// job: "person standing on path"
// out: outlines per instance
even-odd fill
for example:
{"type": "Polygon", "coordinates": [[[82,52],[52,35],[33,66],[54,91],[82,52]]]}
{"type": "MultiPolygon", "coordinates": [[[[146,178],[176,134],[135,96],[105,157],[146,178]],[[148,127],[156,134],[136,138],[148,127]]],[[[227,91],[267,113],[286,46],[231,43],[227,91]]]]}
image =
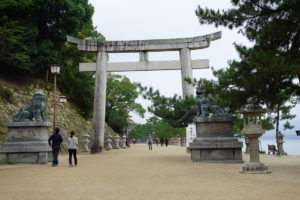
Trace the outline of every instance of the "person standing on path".
{"type": "Polygon", "coordinates": [[[147,141],[149,146],[149,150],[152,150],[152,147],[153,139],[151,134],[149,134],[147,141]]]}
{"type": "Polygon", "coordinates": [[[73,167],[72,162],[72,154],[74,158],[74,163],[76,167],[77,165],[77,155],[76,157],[77,151],[78,139],[75,135],[75,132],[73,131],[71,131],[71,136],[68,137],[68,142],[69,146],[68,144],[69,160],[69,166],[72,167],[73,167]]]}
{"type": "Polygon", "coordinates": [[[164,138],[162,136],[160,139],[161,148],[162,147],[164,142],[164,138]]]}
{"type": "Polygon", "coordinates": [[[58,156],[60,148],[60,145],[63,141],[63,139],[60,133],[59,134],[60,129],[61,128],[57,127],[56,126],[55,131],[50,137],[48,140],[49,146],[52,147],[53,156],[52,167],[56,167],[58,164],[58,156]]]}
{"type": "Polygon", "coordinates": [[[158,138],[156,136],[155,141],[157,148],[158,146],[158,138]]]}
{"type": "Polygon", "coordinates": [[[168,146],[168,142],[169,142],[168,138],[165,138],[165,142],[166,148],[168,146]]]}

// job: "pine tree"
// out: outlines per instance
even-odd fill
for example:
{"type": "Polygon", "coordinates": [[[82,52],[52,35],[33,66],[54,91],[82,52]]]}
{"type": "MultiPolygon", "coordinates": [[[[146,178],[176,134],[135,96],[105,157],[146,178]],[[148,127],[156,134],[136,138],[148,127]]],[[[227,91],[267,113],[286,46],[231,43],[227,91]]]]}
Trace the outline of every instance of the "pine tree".
{"type": "MultiPolygon", "coordinates": [[[[196,14],[199,18],[200,24],[213,24],[217,27],[221,25],[231,29],[236,28],[251,41],[255,44],[249,48],[242,45],[235,45],[241,59],[240,61],[233,60],[229,62],[229,69],[213,71],[218,79],[219,90],[223,88],[222,97],[230,99],[228,101],[235,102],[234,106],[239,106],[243,105],[248,97],[254,97],[257,103],[261,103],[267,106],[270,111],[277,114],[276,119],[277,127],[281,119],[292,119],[293,115],[287,116],[291,108],[286,105],[295,95],[300,95],[300,89],[299,85],[300,75],[300,15],[299,11],[300,7],[300,0],[294,0],[288,1],[282,0],[232,0],[233,8],[226,10],[214,10],[200,7],[196,10],[196,14]],[[278,117],[280,112],[284,112],[285,118],[278,117]]],[[[278,139],[279,130],[276,128],[276,138],[278,139]]]]}

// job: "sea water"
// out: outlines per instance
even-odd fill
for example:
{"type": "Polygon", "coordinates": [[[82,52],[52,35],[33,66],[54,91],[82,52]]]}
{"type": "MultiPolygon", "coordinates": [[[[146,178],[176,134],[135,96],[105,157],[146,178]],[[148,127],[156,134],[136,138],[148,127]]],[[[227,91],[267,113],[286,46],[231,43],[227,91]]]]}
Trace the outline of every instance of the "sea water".
{"type": "MultiPolygon", "coordinates": [[[[284,151],[289,155],[300,155],[300,139],[286,139],[285,141],[284,139],[283,147],[284,151]]],[[[277,146],[275,138],[273,139],[275,140],[267,139],[259,139],[260,143],[260,150],[262,150],[268,153],[268,145],[275,145],[277,149],[277,146]]],[[[245,152],[245,143],[243,139],[239,140],[242,141],[243,141],[243,152],[245,152]]]]}

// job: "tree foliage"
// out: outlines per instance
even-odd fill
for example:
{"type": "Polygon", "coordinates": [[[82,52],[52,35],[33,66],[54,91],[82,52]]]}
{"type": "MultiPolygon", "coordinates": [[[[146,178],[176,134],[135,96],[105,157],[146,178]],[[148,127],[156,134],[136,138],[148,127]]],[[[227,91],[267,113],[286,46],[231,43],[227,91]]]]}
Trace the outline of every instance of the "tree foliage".
{"type": "Polygon", "coordinates": [[[88,38],[98,40],[104,40],[103,36],[95,30],[92,22],[93,8],[86,0],[53,0],[49,1],[39,0],[34,1],[30,0],[22,0],[18,1],[12,0],[5,0],[0,2],[0,72],[7,75],[16,74],[21,76],[29,74],[41,79],[50,77],[52,83],[51,75],[49,69],[49,64],[59,64],[62,66],[61,73],[57,79],[57,84],[60,89],[68,98],[72,102],[76,104],[76,107],[80,114],[86,118],[92,117],[93,103],[94,81],[93,73],[80,73],[78,69],[79,62],[95,62],[97,56],[91,53],[79,52],[76,47],[66,43],[66,35],[72,35],[81,38],[88,38]]]}
{"type": "MultiPolygon", "coordinates": [[[[83,117],[88,118],[92,117],[93,105],[95,80],[93,72],[79,72],[78,66],[80,62],[96,62],[96,54],[87,52],[82,52],[78,50],[76,46],[65,43],[61,50],[61,56],[62,58],[60,62],[62,66],[61,73],[58,77],[57,81],[60,88],[63,93],[67,95],[69,99],[77,105],[77,110],[83,117]]],[[[92,21],[84,25],[82,30],[78,33],[78,37],[85,38],[92,38],[90,39],[101,41],[105,40],[104,36],[97,32],[93,26],[92,21]]]]}
{"type": "Polygon", "coordinates": [[[299,83],[292,81],[296,76],[299,80],[300,70],[300,15],[299,11],[300,7],[300,0],[292,0],[288,1],[282,0],[232,0],[233,8],[226,10],[214,10],[200,7],[196,10],[196,14],[199,18],[200,24],[213,24],[217,27],[220,25],[230,28],[238,28],[240,32],[244,34],[249,40],[254,42],[254,47],[248,48],[241,45],[236,45],[238,51],[241,57],[241,62],[232,61],[231,65],[240,65],[239,68],[245,69],[246,76],[250,72],[265,73],[264,81],[270,86],[275,82],[282,80],[289,84],[289,93],[296,90],[299,96],[299,83]],[[271,78],[274,74],[278,74],[276,78],[271,78]],[[282,75],[281,79],[277,79],[278,75],[282,75]],[[258,65],[256,70],[255,64],[258,65]]]}
{"type": "Polygon", "coordinates": [[[61,63],[61,51],[66,41],[66,35],[71,35],[78,36],[78,34],[83,28],[86,23],[91,23],[93,12],[93,8],[88,2],[88,0],[53,0],[49,1],[39,0],[34,1],[30,0],[22,0],[18,1],[12,0],[5,0],[0,2],[0,55],[1,71],[8,72],[29,73],[37,76],[46,73],[51,63],[61,63]]]}
{"type": "Polygon", "coordinates": [[[107,90],[106,94],[107,98],[106,107],[106,122],[117,132],[121,133],[124,128],[128,125],[128,112],[130,111],[135,112],[143,118],[145,111],[141,104],[135,102],[141,93],[139,89],[138,84],[131,82],[128,77],[116,74],[108,74],[107,79],[107,90]]]}
{"type": "MultiPolygon", "coordinates": [[[[222,98],[226,98],[231,103],[232,107],[239,107],[244,104],[248,97],[254,97],[257,104],[260,103],[266,105],[270,113],[275,113],[276,117],[268,116],[268,118],[276,124],[276,136],[278,132],[279,121],[294,118],[294,116],[289,114],[290,110],[294,105],[293,101],[291,106],[288,104],[295,95],[300,95],[300,89],[299,85],[300,75],[300,15],[299,11],[300,7],[300,0],[294,0],[288,1],[282,0],[232,0],[233,8],[226,10],[214,10],[200,7],[196,10],[196,14],[199,18],[200,24],[213,24],[217,27],[221,25],[231,29],[236,28],[251,41],[255,44],[249,48],[242,45],[234,44],[242,60],[238,61],[234,60],[229,62],[230,67],[226,69],[217,70],[213,72],[218,79],[217,84],[212,84],[213,88],[219,91],[222,98]]],[[[287,121],[286,128],[291,127],[287,121]]]]}
{"type": "Polygon", "coordinates": [[[175,128],[182,127],[186,127],[188,122],[192,121],[193,116],[189,117],[183,124],[178,121],[179,119],[183,117],[185,113],[191,109],[195,104],[195,101],[193,97],[187,97],[183,100],[181,96],[175,95],[172,97],[166,97],[160,94],[159,90],[154,91],[153,88],[145,88],[147,87],[143,88],[143,95],[144,99],[146,99],[152,102],[152,105],[148,107],[148,111],[152,113],[156,116],[163,119],[175,128]]]}
{"type": "Polygon", "coordinates": [[[185,128],[175,128],[170,125],[167,121],[163,119],[159,119],[159,118],[155,116],[148,119],[146,124],[139,124],[134,127],[131,131],[131,138],[134,138],[139,139],[148,135],[151,134],[156,137],[170,138],[175,137],[184,137],[185,135],[185,128]]]}

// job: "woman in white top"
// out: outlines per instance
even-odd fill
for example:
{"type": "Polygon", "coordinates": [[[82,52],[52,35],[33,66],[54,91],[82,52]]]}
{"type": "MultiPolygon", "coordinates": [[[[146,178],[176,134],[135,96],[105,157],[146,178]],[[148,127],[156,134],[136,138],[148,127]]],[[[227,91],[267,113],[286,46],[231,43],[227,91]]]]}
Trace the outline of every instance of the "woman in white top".
{"type": "Polygon", "coordinates": [[[69,163],[70,167],[73,167],[72,162],[72,154],[74,157],[75,166],[77,166],[77,155],[76,157],[77,150],[78,140],[76,136],[73,134],[75,134],[74,131],[71,131],[71,136],[68,137],[68,142],[69,146],[68,144],[69,159],[69,163]]]}

